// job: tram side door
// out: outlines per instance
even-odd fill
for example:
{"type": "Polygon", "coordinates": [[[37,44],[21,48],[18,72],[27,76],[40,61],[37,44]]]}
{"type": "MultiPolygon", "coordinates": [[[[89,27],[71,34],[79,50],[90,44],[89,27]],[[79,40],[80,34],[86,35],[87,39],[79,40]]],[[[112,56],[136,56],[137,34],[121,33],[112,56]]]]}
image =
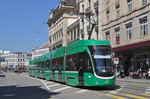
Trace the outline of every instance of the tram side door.
{"type": "Polygon", "coordinates": [[[84,56],[85,55],[80,55],[80,59],[79,68],[78,72],[79,70],[79,86],[84,86],[84,80],[83,75],[84,69],[83,65],[84,67],[84,58],[83,60],[84,56]]]}

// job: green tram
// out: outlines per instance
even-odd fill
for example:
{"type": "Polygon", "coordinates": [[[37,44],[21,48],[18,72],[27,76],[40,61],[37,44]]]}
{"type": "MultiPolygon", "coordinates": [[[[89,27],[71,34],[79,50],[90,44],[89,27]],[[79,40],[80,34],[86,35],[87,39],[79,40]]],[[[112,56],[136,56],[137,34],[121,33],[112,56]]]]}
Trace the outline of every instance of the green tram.
{"type": "Polygon", "coordinates": [[[31,66],[29,70],[29,75],[34,77],[43,78],[47,80],[51,80],[59,82],[65,83],[72,86],[111,86],[115,85],[115,71],[112,59],[112,52],[111,48],[110,43],[109,41],[87,40],[80,40],[71,44],[66,47],[62,47],[58,49],[43,55],[33,60],[31,60],[30,64],[31,66]]]}

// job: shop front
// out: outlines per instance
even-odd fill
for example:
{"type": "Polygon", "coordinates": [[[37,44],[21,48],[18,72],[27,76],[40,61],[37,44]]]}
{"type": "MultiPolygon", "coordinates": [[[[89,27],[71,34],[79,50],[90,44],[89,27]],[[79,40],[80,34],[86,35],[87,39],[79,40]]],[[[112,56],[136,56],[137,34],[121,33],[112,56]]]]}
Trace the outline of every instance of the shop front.
{"type": "Polygon", "coordinates": [[[126,76],[128,76],[130,72],[135,72],[139,70],[140,68],[144,73],[144,71],[147,72],[150,67],[150,41],[144,41],[146,42],[142,42],[129,45],[119,47],[115,48],[113,48],[113,52],[115,53],[115,57],[118,57],[120,62],[119,63],[118,67],[119,66],[123,66],[124,70],[126,76]]]}

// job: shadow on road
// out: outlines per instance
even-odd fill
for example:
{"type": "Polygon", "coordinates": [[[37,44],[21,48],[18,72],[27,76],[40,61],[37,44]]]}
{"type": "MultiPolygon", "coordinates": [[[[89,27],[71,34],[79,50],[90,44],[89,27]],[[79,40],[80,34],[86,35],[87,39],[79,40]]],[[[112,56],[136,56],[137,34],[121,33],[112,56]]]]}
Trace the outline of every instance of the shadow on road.
{"type": "Polygon", "coordinates": [[[51,98],[52,95],[56,95],[61,93],[56,93],[45,90],[39,87],[42,87],[40,86],[32,86],[22,87],[15,85],[17,86],[8,86],[0,87],[0,99],[47,99],[51,98]]]}
{"type": "Polygon", "coordinates": [[[121,87],[117,85],[115,86],[100,87],[96,86],[97,87],[79,87],[77,88],[84,89],[92,90],[99,91],[105,91],[112,90],[116,90],[121,88],[121,87]]]}

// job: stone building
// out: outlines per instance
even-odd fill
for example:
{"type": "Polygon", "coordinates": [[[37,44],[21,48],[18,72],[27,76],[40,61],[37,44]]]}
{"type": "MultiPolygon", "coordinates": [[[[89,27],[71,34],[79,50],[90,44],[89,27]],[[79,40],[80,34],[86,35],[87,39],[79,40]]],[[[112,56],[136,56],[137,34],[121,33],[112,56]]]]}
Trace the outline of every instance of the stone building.
{"type": "Polygon", "coordinates": [[[59,6],[55,9],[51,10],[49,19],[47,23],[48,23],[49,27],[49,35],[50,47],[50,51],[61,47],[81,39],[88,39],[90,31],[91,31],[92,25],[94,22],[96,25],[92,32],[91,39],[99,39],[98,28],[98,22],[99,24],[98,18],[99,4],[98,0],[66,0],[64,1],[60,1],[59,6]],[[88,16],[91,12],[92,16],[88,16]]]}
{"type": "Polygon", "coordinates": [[[59,2],[59,6],[55,9],[51,10],[48,22],[47,23],[49,26],[49,42],[50,46],[49,47],[50,51],[53,50],[54,50],[63,46],[66,46],[67,42],[67,27],[77,20],[78,14],[78,7],[76,7],[77,3],[76,4],[76,0],[64,0],[66,1],[61,1],[59,2]]]}
{"type": "Polygon", "coordinates": [[[28,60],[31,59],[31,54],[27,54],[26,52],[15,52],[13,53],[6,53],[1,55],[1,57],[4,57],[5,58],[5,62],[1,62],[1,68],[4,70],[8,70],[19,69],[26,70],[24,71],[28,70],[29,63],[28,60]]]}
{"type": "Polygon", "coordinates": [[[126,74],[131,71],[135,71],[140,68],[142,68],[144,70],[148,70],[148,68],[150,68],[150,23],[150,0],[102,0],[101,6],[102,8],[100,12],[99,12],[101,15],[101,23],[103,40],[108,40],[110,41],[113,48],[114,54],[115,52],[115,57],[119,57],[120,63],[119,65],[125,66],[124,67],[126,74]]]}

